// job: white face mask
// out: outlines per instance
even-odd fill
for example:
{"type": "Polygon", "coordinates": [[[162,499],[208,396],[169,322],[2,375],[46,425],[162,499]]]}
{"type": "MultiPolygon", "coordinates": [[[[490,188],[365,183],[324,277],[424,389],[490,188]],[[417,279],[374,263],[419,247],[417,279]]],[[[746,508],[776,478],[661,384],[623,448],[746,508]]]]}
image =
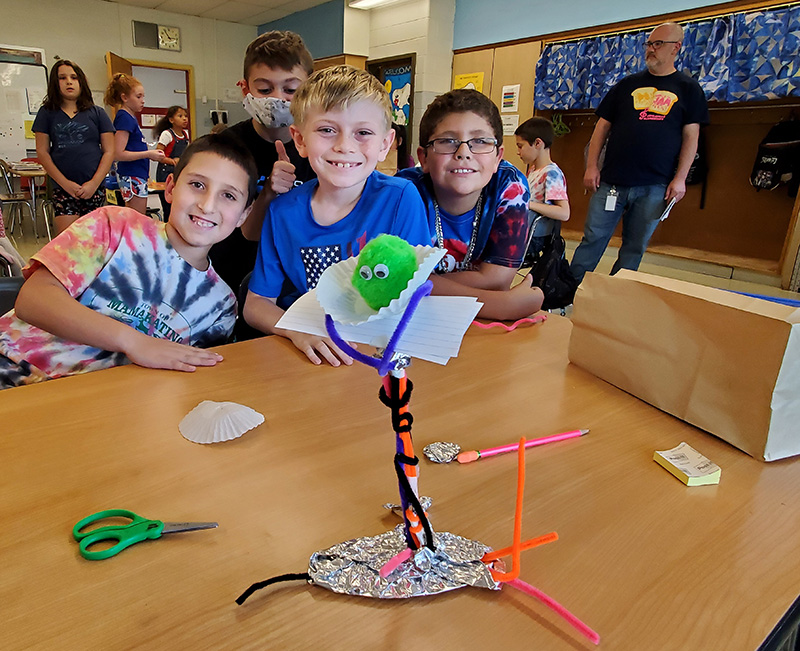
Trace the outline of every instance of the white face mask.
{"type": "Polygon", "coordinates": [[[242,104],[244,108],[250,116],[257,120],[265,127],[270,129],[274,128],[287,127],[293,123],[293,119],[290,112],[290,102],[286,100],[271,97],[257,98],[249,93],[244,97],[242,104]]]}

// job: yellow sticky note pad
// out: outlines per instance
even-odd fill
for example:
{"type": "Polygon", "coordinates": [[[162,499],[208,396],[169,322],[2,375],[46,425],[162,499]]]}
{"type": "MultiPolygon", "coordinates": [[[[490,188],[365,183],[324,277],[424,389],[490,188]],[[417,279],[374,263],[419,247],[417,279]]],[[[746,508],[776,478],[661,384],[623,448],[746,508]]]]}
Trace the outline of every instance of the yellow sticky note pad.
{"type": "Polygon", "coordinates": [[[35,135],[32,129],[33,124],[34,120],[24,120],[24,133],[26,139],[35,139],[35,135]]]}
{"type": "Polygon", "coordinates": [[[662,451],[655,451],[654,456],[655,461],[688,486],[710,485],[719,484],[722,469],[683,441],[678,446],[670,450],[662,451]]]}

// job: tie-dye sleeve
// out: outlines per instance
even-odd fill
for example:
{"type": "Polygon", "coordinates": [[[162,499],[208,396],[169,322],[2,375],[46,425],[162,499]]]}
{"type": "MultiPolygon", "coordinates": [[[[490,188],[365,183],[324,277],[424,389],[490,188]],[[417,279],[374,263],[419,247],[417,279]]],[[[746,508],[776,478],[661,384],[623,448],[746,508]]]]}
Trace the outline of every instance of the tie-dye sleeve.
{"type": "Polygon", "coordinates": [[[504,164],[496,175],[500,173],[494,219],[487,244],[481,257],[481,261],[505,267],[520,267],[526,248],[528,229],[528,204],[530,197],[527,178],[509,164],[504,164]]]}
{"type": "Polygon", "coordinates": [[[565,177],[561,169],[553,163],[547,168],[545,183],[545,190],[544,194],[546,203],[559,200],[568,200],[566,181],[565,177]]]}
{"type": "Polygon", "coordinates": [[[99,274],[119,245],[126,223],[117,212],[108,207],[102,207],[77,220],[65,231],[59,235],[32,257],[29,267],[23,273],[27,278],[40,266],[47,268],[64,286],[72,297],[78,298],[99,274]]]}

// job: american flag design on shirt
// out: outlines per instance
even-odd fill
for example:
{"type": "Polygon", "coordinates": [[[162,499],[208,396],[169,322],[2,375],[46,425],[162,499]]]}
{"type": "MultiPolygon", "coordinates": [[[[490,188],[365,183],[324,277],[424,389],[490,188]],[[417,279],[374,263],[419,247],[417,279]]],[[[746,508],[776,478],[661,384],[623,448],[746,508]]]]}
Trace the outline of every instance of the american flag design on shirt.
{"type": "Polygon", "coordinates": [[[315,288],[323,271],[333,264],[342,260],[341,245],[327,245],[329,246],[305,247],[301,247],[300,251],[302,260],[306,275],[306,282],[309,290],[315,288]]]}

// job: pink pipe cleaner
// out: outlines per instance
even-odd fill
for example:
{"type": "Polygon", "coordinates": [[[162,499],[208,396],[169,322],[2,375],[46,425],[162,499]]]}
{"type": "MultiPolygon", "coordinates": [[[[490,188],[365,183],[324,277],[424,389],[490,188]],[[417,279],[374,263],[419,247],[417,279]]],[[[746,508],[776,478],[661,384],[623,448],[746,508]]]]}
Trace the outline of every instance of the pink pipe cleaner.
{"type": "Polygon", "coordinates": [[[521,325],[527,323],[536,324],[547,320],[547,316],[543,314],[528,318],[519,319],[509,326],[501,322],[493,322],[486,324],[481,323],[477,321],[473,321],[472,324],[483,329],[488,329],[494,327],[500,327],[509,332],[514,330],[521,325]]]}
{"type": "Polygon", "coordinates": [[[594,644],[598,646],[600,639],[599,634],[592,629],[559,603],[535,587],[519,579],[510,580],[504,583],[515,588],[539,600],[563,618],[594,644]]]}
{"type": "Polygon", "coordinates": [[[383,578],[387,577],[400,565],[412,556],[412,551],[410,548],[406,548],[397,554],[384,564],[379,571],[379,575],[383,578]]]}

